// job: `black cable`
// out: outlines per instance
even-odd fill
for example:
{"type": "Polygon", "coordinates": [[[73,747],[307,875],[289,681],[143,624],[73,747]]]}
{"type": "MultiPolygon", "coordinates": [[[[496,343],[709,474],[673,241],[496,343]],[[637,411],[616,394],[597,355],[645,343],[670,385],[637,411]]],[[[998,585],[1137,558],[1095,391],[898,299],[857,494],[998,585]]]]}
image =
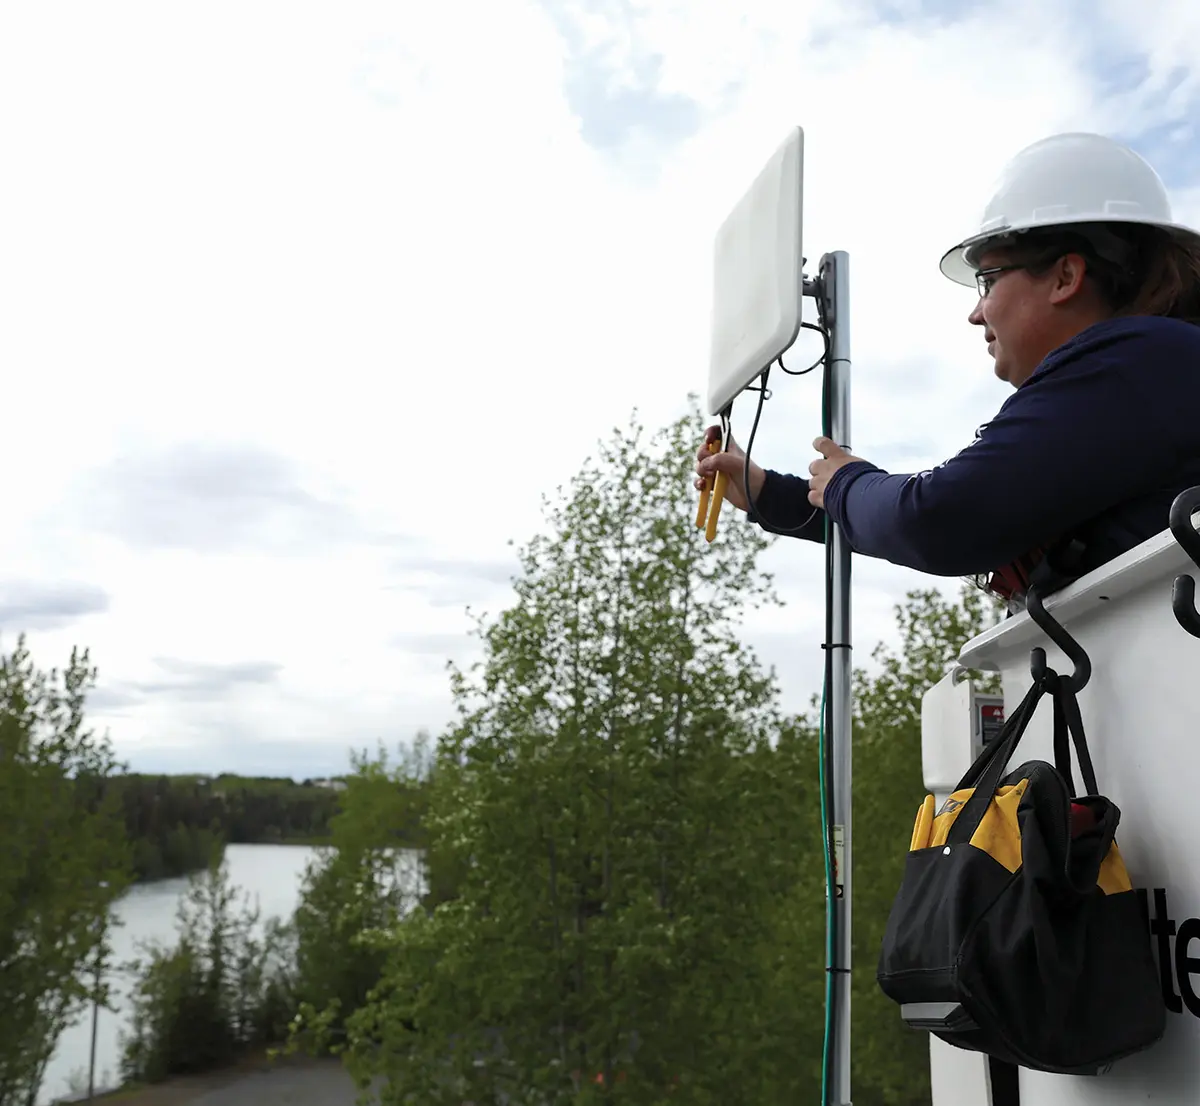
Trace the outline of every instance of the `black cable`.
{"type": "MultiPolygon", "coordinates": [[[[747,504],[747,517],[772,532],[787,535],[801,532],[808,527],[821,509],[814,507],[808,517],[798,527],[786,528],[773,526],[767,522],[753,500],[750,489],[750,468],[752,448],[765,401],[768,396],[767,385],[772,364],[763,371],[760,378],[759,399],[744,455],[743,482],[747,504]]],[[[828,330],[824,323],[824,307],[818,295],[819,324],[801,322],[801,328],[814,330],[821,334],[823,341],[823,351],[820,357],[805,369],[799,370],[788,369],[780,356],[775,361],[784,373],[794,376],[803,376],[824,364],[823,396],[828,390],[830,366],[830,338],[828,330]]],[[[826,401],[823,397],[823,425],[827,422],[824,412],[826,401]]],[[[826,428],[823,433],[830,433],[826,428]]]]}
{"type": "Polygon", "coordinates": [[[776,360],[782,370],[789,375],[802,376],[814,370],[819,366],[828,362],[830,354],[830,337],[827,329],[824,324],[824,310],[822,305],[818,304],[819,317],[822,321],[818,324],[801,322],[801,328],[813,330],[821,334],[823,339],[823,354],[806,369],[798,370],[788,369],[783,363],[781,354],[776,360]]]}

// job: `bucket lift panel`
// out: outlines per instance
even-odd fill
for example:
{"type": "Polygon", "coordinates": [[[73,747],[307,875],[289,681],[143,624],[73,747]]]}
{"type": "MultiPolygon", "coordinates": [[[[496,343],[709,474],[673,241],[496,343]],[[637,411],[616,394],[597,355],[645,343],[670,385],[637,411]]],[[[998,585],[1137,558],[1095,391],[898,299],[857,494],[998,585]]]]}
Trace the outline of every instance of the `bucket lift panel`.
{"type": "MultiPolygon", "coordinates": [[[[1172,583],[1181,572],[1200,576],[1200,571],[1167,530],[1045,600],[1045,609],[1087,650],[1093,673],[1078,699],[1100,788],[1122,811],[1116,838],[1148,917],[1146,938],[1155,955],[1169,1013],[1166,1035],[1155,1047],[1116,1063],[1106,1075],[1074,1077],[1020,1070],[1021,1106],[1123,1106],[1134,1102],[1165,1106],[1190,1106],[1200,1101],[1200,705],[1200,640],[1182,630],[1171,611],[1172,583]]],[[[1025,613],[1008,619],[965,644],[959,662],[970,669],[998,670],[1009,708],[1020,701],[1031,685],[1030,649],[1044,647],[1050,667],[1068,675],[1074,666],[1025,613]]],[[[1016,753],[1014,764],[1032,757],[1052,761],[1052,711],[1046,706],[1038,709],[1016,753]]],[[[958,1105],[962,1098],[934,1094],[933,1106],[958,1105]]]]}
{"type": "Polygon", "coordinates": [[[995,736],[1003,726],[1004,700],[1002,696],[985,694],[977,690],[960,665],[956,667],[924,695],[922,703],[922,762],[924,785],[934,796],[938,807],[947,798],[988,740],[995,736]]]}

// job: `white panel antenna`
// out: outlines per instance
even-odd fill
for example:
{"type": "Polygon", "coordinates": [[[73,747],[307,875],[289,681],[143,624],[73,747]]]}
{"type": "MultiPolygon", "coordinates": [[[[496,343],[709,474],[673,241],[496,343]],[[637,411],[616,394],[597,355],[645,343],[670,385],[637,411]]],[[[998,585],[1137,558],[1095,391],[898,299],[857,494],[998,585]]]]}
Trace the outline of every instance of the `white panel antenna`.
{"type": "Polygon", "coordinates": [[[708,413],[718,415],[797,339],[801,323],[803,287],[802,226],[803,158],[803,129],[794,127],[721,226],[715,240],[708,413]]]}

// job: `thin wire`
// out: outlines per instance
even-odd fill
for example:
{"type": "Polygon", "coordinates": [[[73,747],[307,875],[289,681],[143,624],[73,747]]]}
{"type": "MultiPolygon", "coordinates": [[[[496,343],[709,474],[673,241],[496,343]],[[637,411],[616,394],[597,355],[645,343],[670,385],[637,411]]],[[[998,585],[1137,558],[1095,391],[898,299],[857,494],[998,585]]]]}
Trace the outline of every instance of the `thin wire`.
{"type": "MultiPolygon", "coordinates": [[[[747,515],[750,521],[758,523],[768,530],[783,535],[800,533],[808,527],[820,511],[820,507],[814,507],[807,518],[799,526],[788,528],[774,526],[767,521],[753,500],[750,493],[750,464],[753,445],[767,393],[767,386],[771,365],[764,370],[760,378],[759,400],[744,454],[743,483],[747,505],[747,515]]],[[[818,296],[819,324],[802,322],[801,327],[816,331],[822,335],[823,351],[820,357],[804,370],[787,369],[780,356],[775,361],[787,375],[802,376],[823,365],[827,379],[830,362],[830,336],[824,321],[824,308],[818,296]]],[[[826,378],[824,386],[829,386],[826,378]]]]}
{"type": "Polygon", "coordinates": [[[827,329],[824,324],[823,309],[819,304],[819,313],[821,317],[821,324],[816,324],[805,322],[800,323],[802,328],[816,331],[822,335],[824,349],[820,357],[805,369],[799,370],[789,369],[784,365],[781,354],[776,360],[782,370],[789,375],[798,376],[805,375],[828,361],[830,354],[830,337],[827,329]]]}

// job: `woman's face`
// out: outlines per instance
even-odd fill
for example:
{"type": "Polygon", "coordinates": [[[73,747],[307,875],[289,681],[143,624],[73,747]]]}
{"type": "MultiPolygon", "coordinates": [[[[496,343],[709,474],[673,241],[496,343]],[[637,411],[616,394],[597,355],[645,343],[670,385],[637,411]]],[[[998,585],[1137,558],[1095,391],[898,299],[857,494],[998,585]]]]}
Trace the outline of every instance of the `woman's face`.
{"type": "Polygon", "coordinates": [[[1060,259],[1044,274],[1034,276],[1014,261],[1007,251],[998,249],[982,254],[977,265],[981,297],[968,319],[972,324],[983,327],[983,335],[993,359],[996,376],[1017,388],[1030,377],[1047,354],[1095,320],[1082,321],[1078,316],[1085,263],[1078,255],[1067,255],[1060,259]]]}

